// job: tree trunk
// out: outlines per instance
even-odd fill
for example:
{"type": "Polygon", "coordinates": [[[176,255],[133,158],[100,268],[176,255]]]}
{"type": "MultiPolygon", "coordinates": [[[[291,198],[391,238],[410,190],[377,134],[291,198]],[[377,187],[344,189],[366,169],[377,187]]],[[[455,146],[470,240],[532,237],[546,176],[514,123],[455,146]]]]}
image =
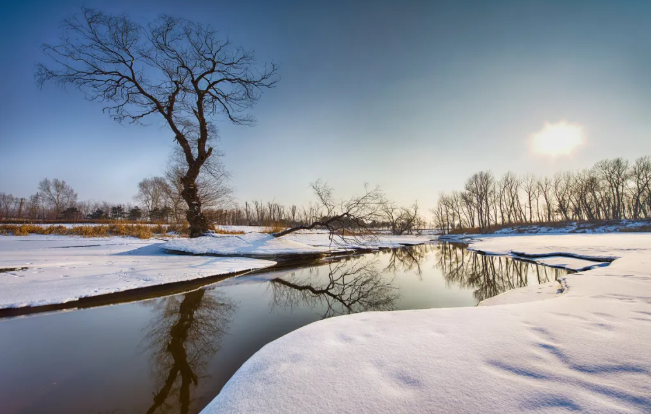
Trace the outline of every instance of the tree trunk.
{"type": "Polygon", "coordinates": [[[181,194],[188,206],[186,217],[189,224],[189,232],[191,238],[202,237],[209,229],[209,224],[201,209],[201,201],[198,193],[198,189],[196,183],[196,179],[198,175],[198,167],[196,173],[193,171],[196,169],[191,167],[186,175],[181,180],[183,186],[183,190],[181,194]]]}

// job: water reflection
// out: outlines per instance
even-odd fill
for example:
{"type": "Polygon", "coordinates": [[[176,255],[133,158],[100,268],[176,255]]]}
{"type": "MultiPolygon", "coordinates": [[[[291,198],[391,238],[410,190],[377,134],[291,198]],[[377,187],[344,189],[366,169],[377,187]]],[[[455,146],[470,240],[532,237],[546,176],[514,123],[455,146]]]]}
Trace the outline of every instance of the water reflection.
{"type": "Polygon", "coordinates": [[[264,275],[241,276],[230,283],[221,283],[191,292],[140,302],[2,321],[0,327],[0,412],[5,413],[84,413],[95,412],[196,414],[210,401],[243,363],[264,345],[307,324],[326,317],[357,312],[468,306],[475,306],[479,301],[517,287],[553,281],[565,271],[500,257],[481,256],[466,250],[466,246],[438,243],[379,252],[294,270],[281,276],[280,270],[264,275]]]}
{"type": "MultiPolygon", "coordinates": [[[[362,257],[301,270],[271,280],[271,309],[291,310],[306,307],[313,309],[325,309],[321,318],[350,313],[379,310],[410,309],[412,304],[399,303],[401,288],[413,289],[413,283],[407,286],[399,280],[395,280],[396,276],[404,276],[410,273],[418,275],[421,284],[425,273],[429,278],[433,273],[441,275],[447,287],[471,292],[476,303],[512,289],[550,282],[567,273],[567,271],[543,266],[506,257],[481,255],[467,250],[468,245],[445,243],[437,243],[405,247],[362,257]],[[327,277],[322,273],[327,269],[327,277]]],[[[413,293],[407,292],[407,297],[413,293]]]]}
{"type": "Polygon", "coordinates": [[[172,296],[153,302],[156,315],[148,326],[144,341],[141,345],[150,355],[152,373],[156,390],[153,394],[153,401],[146,414],[176,412],[187,414],[192,401],[191,394],[191,386],[197,387],[200,379],[204,377],[207,363],[219,349],[222,336],[227,332],[232,314],[236,307],[231,301],[216,292],[201,289],[182,295],[172,296]]]}
{"type": "Polygon", "coordinates": [[[447,243],[439,243],[435,245],[437,266],[441,271],[447,283],[461,287],[474,289],[473,295],[478,302],[500,294],[509,290],[535,284],[541,284],[553,281],[568,273],[565,270],[543,266],[532,263],[500,256],[491,256],[478,254],[467,250],[468,245],[447,243]]]}
{"type": "Polygon", "coordinates": [[[379,264],[376,258],[372,256],[331,263],[326,267],[322,266],[310,268],[306,274],[298,276],[296,272],[271,280],[270,286],[272,291],[271,308],[293,309],[302,306],[313,308],[325,306],[325,311],[321,318],[366,311],[387,311],[395,309],[395,304],[399,297],[399,291],[391,284],[392,280],[384,277],[379,269],[379,264]],[[327,277],[323,277],[324,269],[328,272],[327,277]]]}
{"type": "Polygon", "coordinates": [[[389,251],[391,256],[385,270],[393,273],[415,271],[418,276],[422,278],[422,273],[421,263],[427,256],[427,255],[431,250],[431,245],[427,244],[422,245],[406,246],[399,249],[393,249],[389,251]]]}

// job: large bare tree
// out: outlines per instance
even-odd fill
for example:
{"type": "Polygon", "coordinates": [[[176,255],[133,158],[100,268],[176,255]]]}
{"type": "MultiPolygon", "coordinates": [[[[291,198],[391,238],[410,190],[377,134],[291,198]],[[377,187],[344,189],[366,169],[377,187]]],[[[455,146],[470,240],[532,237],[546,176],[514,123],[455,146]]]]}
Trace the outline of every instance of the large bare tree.
{"type": "Polygon", "coordinates": [[[39,86],[51,80],[62,86],[70,85],[79,88],[89,100],[105,103],[104,111],[120,122],[141,123],[150,115],[158,114],[171,130],[183,153],[187,167],[181,180],[183,187],[182,195],[188,206],[187,216],[191,237],[201,236],[208,228],[208,223],[202,212],[197,180],[203,166],[214,152],[210,143],[217,133],[212,121],[220,114],[233,123],[250,125],[255,121],[248,111],[258,100],[263,89],[273,87],[278,80],[275,63],[257,65],[252,51],[232,46],[229,41],[220,39],[214,28],[182,19],[164,16],[143,26],[125,15],[110,15],[82,7],[81,12],[63,20],[59,44],[43,44],[43,50],[50,60],[49,64],[37,64],[35,76],[39,86]]]}

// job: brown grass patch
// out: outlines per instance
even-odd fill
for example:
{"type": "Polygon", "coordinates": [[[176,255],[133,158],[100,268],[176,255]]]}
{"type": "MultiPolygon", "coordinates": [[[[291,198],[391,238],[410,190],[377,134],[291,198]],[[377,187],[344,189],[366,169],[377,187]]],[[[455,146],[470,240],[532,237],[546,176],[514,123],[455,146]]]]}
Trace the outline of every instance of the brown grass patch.
{"type": "Polygon", "coordinates": [[[218,227],[214,227],[216,228],[213,228],[214,233],[226,235],[241,235],[246,233],[244,231],[234,230],[228,230],[222,229],[218,227]]]}
{"type": "Polygon", "coordinates": [[[265,233],[271,234],[280,232],[286,229],[287,227],[282,225],[280,222],[275,222],[270,226],[268,226],[264,228],[262,232],[265,233]]]}
{"type": "Polygon", "coordinates": [[[70,227],[60,226],[41,226],[25,224],[21,225],[0,225],[0,234],[4,235],[25,236],[30,234],[55,235],[68,235],[86,237],[102,237],[113,236],[134,237],[143,239],[147,239],[159,235],[163,235],[170,231],[168,226],[159,225],[157,226],[149,226],[141,224],[118,224],[87,226],[74,226],[70,227]]]}

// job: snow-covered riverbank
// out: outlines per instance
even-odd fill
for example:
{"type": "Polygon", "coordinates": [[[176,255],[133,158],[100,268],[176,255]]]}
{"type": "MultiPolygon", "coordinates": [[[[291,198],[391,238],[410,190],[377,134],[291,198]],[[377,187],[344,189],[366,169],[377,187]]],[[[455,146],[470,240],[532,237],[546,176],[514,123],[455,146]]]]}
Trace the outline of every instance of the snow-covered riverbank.
{"type": "Polygon", "coordinates": [[[406,245],[414,245],[426,243],[432,240],[433,236],[419,235],[404,235],[400,236],[388,235],[361,238],[336,236],[330,239],[328,232],[296,232],[280,238],[268,234],[251,232],[240,235],[224,235],[216,234],[193,239],[182,238],[169,240],[164,246],[166,250],[196,254],[208,254],[230,256],[266,257],[293,255],[314,255],[331,253],[337,251],[362,249],[367,250],[373,250],[381,248],[394,248],[406,245]]]}
{"type": "Polygon", "coordinates": [[[608,266],[565,276],[561,282],[513,290],[483,302],[481,307],[356,314],[324,320],[297,330],[267,345],[242,366],[203,413],[336,412],[376,413],[413,412],[501,413],[582,411],[592,413],[651,413],[651,233],[624,234],[520,236],[475,238],[470,247],[490,254],[525,254],[570,253],[579,257],[618,258],[608,266]]]}
{"type": "Polygon", "coordinates": [[[296,257],[309,255],[318,256],[341,250],[364,247],[370,249],[428,242],[431,236],[382,236],[369,241],[363,246],[349,238],[335,244],[331,243],[327,233],[299,233],[279,239],[264,233],[250,232],[242,235],[214,235],[194,239],[182,238],[144,240],[126,237],[86,238],[70,236],[39,235],[19,236],[0,236],[0,271],[0,294],[0,309],[42,306],[74,302],[80,299],[153,287],[264,268],[275,265],[274,256],[296,257]],[[172,252],[191,253],[195,255],[179,255],[172,252]],[[200,256],[202,255],[221,255],[230,257],[200,256]]]}
{"type": "Polygon", "coordinates": [[[145,240],[119,237],[101,238],[85,238],[62,236],[44,236],[33,235],[24,237],[0,236],[0,269],[15,269],[0,273],[0,309],[66,303],[83,298],[204,278],[273,266],[273,261],[246,258],[204,257],[165,254],[162,248],[164,241],[155,239],[145,240]]]}

